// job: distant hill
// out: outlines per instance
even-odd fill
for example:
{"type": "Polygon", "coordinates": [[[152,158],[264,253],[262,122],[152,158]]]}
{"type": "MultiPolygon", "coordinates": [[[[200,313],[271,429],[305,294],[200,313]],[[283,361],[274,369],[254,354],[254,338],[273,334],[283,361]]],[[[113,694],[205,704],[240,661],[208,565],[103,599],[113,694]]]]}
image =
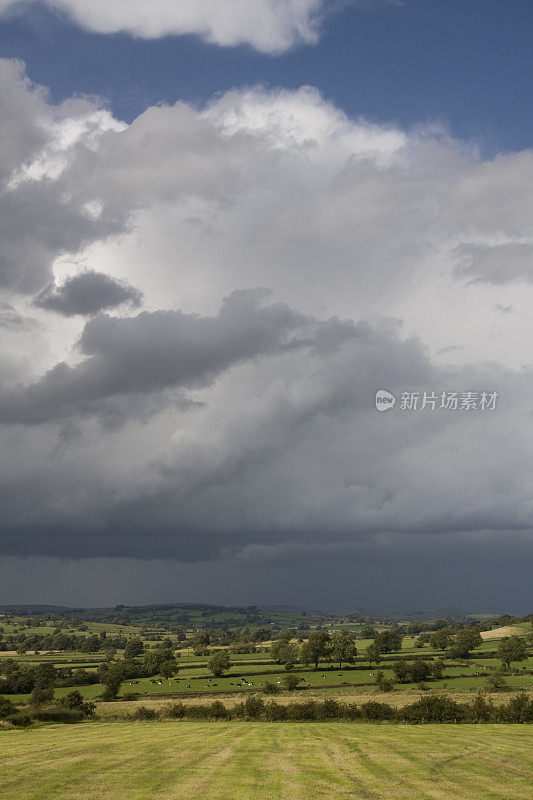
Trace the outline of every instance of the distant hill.
{"type": "Polygon", "coordinates": [[[74,610],[72,607],[68,607],[55,605],[37,604],[12,604],[10,605],[0,605],[0,613],[13,613],[20,612],[24,615],[25,614],[33,613],[37,614],[44,613],[65,613],[63,612],[74,610]]]}
{"type": "Polygon", "coordinates": [[[351,616],[361,619],[387,620],[395,622],[424,622],[439,619],[466,621],[474,619],[481,619],[498,615],[483,613],[476,614],[453,606],[449,606],[426,610],[379,610],[359,609],[355,611],[328,611],[312,610],[293,604],[274,604],[259,606],[225,606],[213,604],[189,603],[168,603],[166,604],[124,605],[120,604],[113,607],[92,607],[66,606],[47,604],[10,604],[0,605],[0,613],[45,614],[71,615],[77,617],[93,614],[94,620],[100,619],[105,620],[117,617],[125,619],[147,617],[154,619],[160,614],[177,617],[184,615],[210,616],[216,614],[230,615],[235,614],[240,615],[275,614],[314,615],[351,616]]]}
{"type": "Polygon", "coordinates": [[[378,618],[394,620],[399,622],[402,621],[421,622],[439,619],[462,620],[472,616],[471,612],[452,606],[448,606],[435,609],[425,610],[403,610],[372,612],[370,615],[378,618]]]}

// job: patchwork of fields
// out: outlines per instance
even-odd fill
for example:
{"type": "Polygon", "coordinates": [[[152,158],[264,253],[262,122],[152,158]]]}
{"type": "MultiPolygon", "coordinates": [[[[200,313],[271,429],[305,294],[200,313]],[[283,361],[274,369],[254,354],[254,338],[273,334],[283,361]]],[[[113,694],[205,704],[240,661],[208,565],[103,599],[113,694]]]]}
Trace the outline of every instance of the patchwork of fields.
{"type": "MultiPolygon", "coordinates": [[[[532,621],[486,631],[469,656],[462,658],[409,634],[402,636],[400,652],[384,653],[369,661],[371,639],[362,638],[360,625],[350,624],[349,629],[356,635],[357,656],[341,666],[325,656],[315,669],[306,662],[291,665],[290,674],[301,679],[295,691],[287,691],[285,666],[276,662],[270,651],[270,630],[266,630],[253,652],[235,652],[231,645],[215,642],[215,651],[227,651],[232,664],[217,678],[209,670],[209,654],[192,645],[198,630],[192,625],[186,628],[187,643],[168,638],[168,629],[155,624],[115,624],[89,621],[80,629],[71,621],[61,628],[69,635],[81,635],[75,648],[53,651],[20,648],[0,651],[0,671],[7,675],[14,665],[22,670],[41,668],[61,677],[83,667],[87,679],[83,685],[55,682],[48,703],[58,708],[74,685],[84,698],[96,701],[94,717],[75,725],[60,725],[35,718],[29,728],[15,728],[7,716],[0,721],[0,800],[198,800],[449,800],[530,800],[533,734],[531,725],[503,724],[418,725],[334,721],[288,722],[169,719],[165,706],[171,702],[206,705],[220,699],[230,711],[252,694],[275,693],[277,704],[332,700],[347,704],[384,703],[398,710],[420,699],[445,693],[459,703],[470,704],[478,691],[488,691],[489,702],[502,708],[518,690],[533,694],[533,654],[531,648],[532,621]],[[105,685],[91,682],[104,663],[124,664],[127,643],[140,640],[144,654],[157,651],[163,641],[170,642],[176,658],[174,672],[120,680],[113,702],[101,701],[105,685]],[[442,677],[429,675],[428,681],[398,682],[392,667],[398,659],[411,664],[419,658],[442,663],[442,677]],[[503,671],[497,650],[503,637],[518,634],[528,646],[520,661],[503,671]],[[105,631],[121,638],[116,651],[85,652],[84,637],[98,635],[97,645],[105,631]],[[158,721],[147,721],[146,710],[159,713],[158,721]],[[132,721],[132,714],[140,715],[144,721],[132,721]]],[[[22,616],[1,620],[3,636],[51,634],[57,629],[42,624],[32,628],[22,616]]],[[[3,693],[15,703],[22,715],[32,710],[33,696],[19,690],[18,694],[3,693]]],[[[307,634],[288,638],[298,649],[314,628],[307,626],[307,634]]],[[[347,626],[330,621],[330,634],[347,626]]]]}

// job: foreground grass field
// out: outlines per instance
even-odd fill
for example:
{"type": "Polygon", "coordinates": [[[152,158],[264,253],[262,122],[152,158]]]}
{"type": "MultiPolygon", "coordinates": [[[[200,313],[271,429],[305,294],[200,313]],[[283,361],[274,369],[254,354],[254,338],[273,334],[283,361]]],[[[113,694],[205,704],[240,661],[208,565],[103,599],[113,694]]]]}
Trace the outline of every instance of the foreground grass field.
{"type": "Polygon", "coordinates": [[[27,800],[148,800],[353,800],[357,798],[379,800],[530,800],[533,734],[532,727],[523,725],[435,725],[413,726],[336,723],[201,723],[185,722],[123,723],[115,722],[0,731],[0,800],[23,798],[27,800]]]}

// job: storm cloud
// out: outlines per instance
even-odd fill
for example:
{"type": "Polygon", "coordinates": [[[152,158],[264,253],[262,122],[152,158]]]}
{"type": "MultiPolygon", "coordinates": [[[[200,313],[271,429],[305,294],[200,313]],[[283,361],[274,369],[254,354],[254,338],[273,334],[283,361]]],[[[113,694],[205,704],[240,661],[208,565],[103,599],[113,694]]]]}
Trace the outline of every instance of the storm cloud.
{"type": "Polygon", "coordinates": [[[457,566],[461,553],[497,561],[506,548],[522,559],[533,527],[530,485],[533,375],[529,345],[533,291],[529,275],[529,249],[533,240],[532,155],[528,152],[483,161],[473,147],[434,127],[412,131],[350,119],[312,89],[269,91],[259,88],[228,92],[201,109],[183,103],[149,108],[129,125],[119,122],[95,100],[73,100],[56,107],[25,75],[21,64],[3,61],[0,70],[9,135],[2,142],[2,201],[5,205],[0,317],[3,350],[0,362],[0,553],[18,557],[143,560],[172,559],[207,575],[218,564],[223,575],[234,576],[239,569],[285,576],[299,564],[300,586],[326,562],[342,573],[344,563],[392,574],[400,556],[421,574],[433,558],[457,566]],[[440,397],[452,393],[498,394],[493,410],[440,408],[440,397]],[[404,393],[439,397],[436,406],[409,410],[400,403],[404,393]],[[396,408],[380,414],[374,407],[378,388],[395,394],[396,408]]]}
{"type": "Polygon", "coordinates": [[[144,312],[135,317],[119,318],[101,315],[86,324],[78,344],[80,352],[87,357],[74,367],[60,362],[35,383],[0,397],[0,423],[34,423],[63,419],[71,415],[104,412],[106,400],[127,395],[147,396],[170,387],[185,388],[205,386],[212,382],[217,375],[239,361],[309,346],[330,351],[347,338],[356,338],[363,333],[353,324],[336,320],[321,323],[306,317],[279,303],[261,307],[260,302],[268,292],[258,290],[235,292],[226,299],[216,317],[203,317],[175,311],[144,312]]]}
{"type": "Polygon", "coordinates": [[[87,316],[125,304],[133,306],[140,306],[143,293],[126,283],[115,280],[103,273],[90,270],[75,276],[69,277],[60,285],[51,284],[34,299],[35,306],[67,316],[87,316]]]}

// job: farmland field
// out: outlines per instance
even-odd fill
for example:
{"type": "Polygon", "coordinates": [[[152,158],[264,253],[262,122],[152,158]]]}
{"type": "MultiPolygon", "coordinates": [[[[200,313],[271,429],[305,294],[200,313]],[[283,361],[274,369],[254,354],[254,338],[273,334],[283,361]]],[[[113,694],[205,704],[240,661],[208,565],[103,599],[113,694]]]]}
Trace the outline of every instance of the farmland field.
{"type": "Polygon", "coordinates": [[[96,797],[100,800],[252,800],[351,800],[358,798],[397,800],[530,800],[533,734],[530,726],[516,725],[409,726],[338,723],[257,723],[250,722],[212,723],[178,722],[134,723],[113,722],[0,731],[1,767],[0,800],[85,800],[96,797]]]}

